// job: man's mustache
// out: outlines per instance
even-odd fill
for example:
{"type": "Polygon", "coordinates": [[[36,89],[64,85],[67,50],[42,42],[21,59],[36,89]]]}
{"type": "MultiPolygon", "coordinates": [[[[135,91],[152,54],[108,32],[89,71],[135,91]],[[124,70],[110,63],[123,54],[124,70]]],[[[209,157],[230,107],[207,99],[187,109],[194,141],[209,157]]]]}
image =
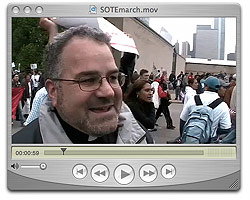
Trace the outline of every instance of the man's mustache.
{"type": "Polygon", "coordinates": [[[114,106],[114,107],[118,112],[119,108],[115,107],[117,106],[114,101],[114,99],[106,98],[97,98],[99,99],[90,102],[88,106],[90,109],[93,108],[97,108],[109,106],[114,106]]]}

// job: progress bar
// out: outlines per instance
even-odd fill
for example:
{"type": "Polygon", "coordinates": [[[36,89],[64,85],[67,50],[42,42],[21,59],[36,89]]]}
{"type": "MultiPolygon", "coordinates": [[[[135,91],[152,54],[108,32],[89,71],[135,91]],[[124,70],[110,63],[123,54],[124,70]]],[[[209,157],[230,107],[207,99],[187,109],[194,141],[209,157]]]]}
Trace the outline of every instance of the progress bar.
{"type": "Polygon", "coordinates": [[[48,146],[40,147],[32,146],[12,146],[12,159],[76,159],[80,158],[81,159],[95,159],[99,158],[104,159],[148,159],[168,159],[166,158],[176,159],[236,159],[237,150],[236,146],[205,146],[201,147],[187,146],[178,146],[137,146],[131,146],[127,147],[123,146],[76,146],[61,147],[55,146],[54,147],[48,146]]]}
{"type": "MultiPolygon", "coordinates": [[[[204,155],[204,151],[200,150],[197,151],[193,150],[184,150],[186,151],[180,150],[166,150],[158,151],[160,150],[154,151],[136,150],[130,151],[132,150],[114,151],[109,151],[91,150],[93,151],[87,150],[69,150],[64,152],[64,155],[204,155]]],[[[44,155],[62,155],[62,151],[54,150],[45,150],[44,153],[44,155]]]]}

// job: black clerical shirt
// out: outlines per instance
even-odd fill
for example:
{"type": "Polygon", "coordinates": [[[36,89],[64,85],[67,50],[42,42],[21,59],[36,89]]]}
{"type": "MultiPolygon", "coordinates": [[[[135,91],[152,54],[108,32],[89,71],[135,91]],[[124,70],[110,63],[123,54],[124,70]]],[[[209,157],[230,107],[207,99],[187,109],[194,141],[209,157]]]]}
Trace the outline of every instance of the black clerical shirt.
{"type": "Polygon", "coordinates": [[[89,141],[89,135],[78,130],[73,127],[67,123],[61,118],[56,110],[55,111],[55,112],[62,126],[68,137],[72,142],[74,144],[114,144],[116,143],[118,131],[116,130],[115,132],[105,135],[101,137],[97,137],[95,140],[89,141]]]}

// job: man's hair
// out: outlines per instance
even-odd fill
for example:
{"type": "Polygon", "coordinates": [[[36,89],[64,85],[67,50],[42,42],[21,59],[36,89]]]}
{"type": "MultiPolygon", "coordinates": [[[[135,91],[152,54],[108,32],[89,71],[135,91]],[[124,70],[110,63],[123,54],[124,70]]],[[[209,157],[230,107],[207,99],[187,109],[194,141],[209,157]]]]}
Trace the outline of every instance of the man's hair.
{"type": "Polygon", "coordinates": [[[140,72],[140,76],[142,76],[144,74],[149,72],[149,71],[145,69],[141,69],[140,72]]]}
{"type": "Polygon", "coordinates": [[[131,80],[130,80],[132,84],[136,82],[135,81],[139,78],[139,76],[137,73],[133,73],[131,77],[131,80]]]}
{"type": "Polygon", "coordinates": [[[191,78],[189,79],[188,80],[188,84],[189,86],[193,84],[196,79],[195,78],[191,78]]]}
{"type": "Polygon", "coordinates": [[[135,101],[136,101],[137,97],[137,93],[143,88],[146,83],[149,83],[150,85],[150,81],[142,79],[137,79],[139,80],[136,80],[134,84],[132,86],[128,92],[128,93],[127,97],[126,102],[135,101]]]}
{"type": "Polygon", "coordinates": [[[12,79],[16,76],[20,77],[19,76],[16,72],[16,74],[12,74],[12,79]]]}
{"type": "Polygon", "coordinates": [[[93,40],[97,42],[104,43],[109,47],[111,48],[110,45],[110,37],[98,29],[93,28],[86,26],[79,26],[77,27],[73,27],[63,32],[58,34],[54,39],[54,43],[48,44],[45,58],[46,60],[45,62],[47,66],[47,77],[50,78],[56,78],[60,77],[61,69],[62,69],[61,56],[63,49],[71,39],[77,37],[75,38],[89,39],[93,40]]]}

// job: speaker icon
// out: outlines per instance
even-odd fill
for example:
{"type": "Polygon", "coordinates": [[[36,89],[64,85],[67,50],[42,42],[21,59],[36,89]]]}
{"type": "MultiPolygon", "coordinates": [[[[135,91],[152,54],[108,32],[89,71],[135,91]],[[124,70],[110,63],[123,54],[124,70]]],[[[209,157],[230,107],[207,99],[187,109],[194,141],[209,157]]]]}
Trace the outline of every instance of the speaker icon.
{"type": "Polygon", "coordinates": [[[19,164],[17,163],[15,163],[11,165],[11,169],[12,167],[15,171],[16,170],[19,168],[19,164]]]}

